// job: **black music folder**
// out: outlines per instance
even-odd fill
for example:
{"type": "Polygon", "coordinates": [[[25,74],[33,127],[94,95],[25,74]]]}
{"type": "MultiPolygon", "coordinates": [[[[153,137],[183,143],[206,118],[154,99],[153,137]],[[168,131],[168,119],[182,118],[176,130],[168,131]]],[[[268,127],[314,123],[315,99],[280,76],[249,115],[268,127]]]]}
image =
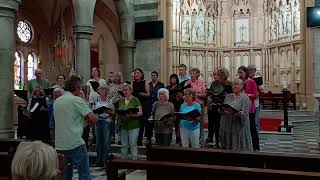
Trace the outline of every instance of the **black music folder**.
{"type": "Polygon", "coordinates": [[[97,114],[102,114],[107,112],[108,111],[112,111],[112,109],[105,106],[101,106],[101,107],[94,109],[93,112],[97,114]]]}
{"type": "Polygon", "coordinates": [[[95,81],[89,81],[94,91],[97,92],[100,85],[99,82],[95,81]]]}
{"type": "Polygon", "coordinates": [[[240,112],[240,110],[229,104],[222,104],[218,106],[222,107],[220,108],[225,107],[223,108],[228,108],[232,109],[233,112],[240,112]]]}
{"type": "Polygon", "coordinates": [[[200,115],[201,117],[201,113],[196,109],[193,110],[187,113],[183,113],[179,112],[173,113],[176,115],[177,119],[187,119],[185,120],[191,119],[195,119],[199,117],[200,115]]]}
{"type": "Polygon", "coordinates": [[[117,93],[121,95],[123,97],[125,97],[124,93],[122,92],[124,91],[117,91],[117,93]]]}

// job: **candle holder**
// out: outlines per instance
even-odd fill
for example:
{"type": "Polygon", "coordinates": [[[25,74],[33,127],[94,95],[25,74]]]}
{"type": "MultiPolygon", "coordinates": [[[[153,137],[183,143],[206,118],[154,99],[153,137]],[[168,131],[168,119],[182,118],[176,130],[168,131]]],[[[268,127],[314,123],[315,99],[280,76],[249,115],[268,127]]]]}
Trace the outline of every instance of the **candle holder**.
{"type": "Polygon", "coordinates": [[[282,93],[283,93],[283,97],[282,101],[283,105],[283,117],[284,123],[279,126],[278,129],[279,132],[292,132],[292,127],[294,126],[290,125],[289,126],[288,119],[288,104],[287,106],[288,100],[288,92],[290,92],[286,89],[288,88],[283,88],[282,93]]]}

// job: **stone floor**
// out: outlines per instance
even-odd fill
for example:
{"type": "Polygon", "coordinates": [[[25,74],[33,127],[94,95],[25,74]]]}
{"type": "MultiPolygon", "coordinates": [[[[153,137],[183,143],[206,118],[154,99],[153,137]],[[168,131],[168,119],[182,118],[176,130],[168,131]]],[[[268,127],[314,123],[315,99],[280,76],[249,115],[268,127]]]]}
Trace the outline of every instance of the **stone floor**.
{"type": "MultiPolygon", "coordinates": [[[[289,112],[289,121],[294,127],[292,133],[264,132],[260,132],[260,141],[261,151],[270,152],[300,153],[311,154],[320,154],[320,150],[317,139],[319,136],[319,123],[316,117],[308,112],[302,113],[289,112]]],[[[146,179],[146,172],[140,170],[138,171],[127,171],[127,180],[141,180],[146,179]]],[[[91,173],[94,180],[106,179],[106,174],[103,169],[99,168],[91,167],[91,173]]],[[[75,172],[74,179],[78,179],[77,171],[75,172]]],[[[90,156],[95,156],[95,152],[90,152],[90,156]]],[[[120,148],[116,145],[113,145],[112,148],[120,148]]],[[[141,150],[145,147],[140,147],[141,150]]]]}

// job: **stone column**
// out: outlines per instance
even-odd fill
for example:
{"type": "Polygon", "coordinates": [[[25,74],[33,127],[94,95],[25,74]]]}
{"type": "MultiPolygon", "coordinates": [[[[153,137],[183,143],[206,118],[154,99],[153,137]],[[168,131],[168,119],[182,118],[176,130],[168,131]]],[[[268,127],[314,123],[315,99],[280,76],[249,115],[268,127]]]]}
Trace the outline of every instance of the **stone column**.
{"type": "Polygon", "coordinates": [[[94,26],[84,25],[75,25],[74,27],[73,25],[75,37],[75,55],[76,63],[75,72],[82,75],[85,82],[90,79],[90,40],[94,30],[94,26]]]}
{"type": "Polygon", "coordinates": [[[13,116],[12,118],[13,112],[12,108],[13,106],[13,86],[14,68],[13,64],[15,49],[15,19],[16,13],[19,7],[21,0],[0,0],[0,24],[1,30],[0,37],[1,41],[0,46],[0,85],[1,83],[0,90],[0,103],[1,101],[0,110],[0,139],[5,139],[14,137],[13,122],[13,116]]]}
{"type": "Polygon", "coordinates": [[[163,77],[167,80],[168,80],[168,78],[174,71],[173,65],[172,50],[173,41],[172,30],[173,30],[172,23],[172,11],[173,5],[171,0],[167,0],[167,5],[166,14],[167,12],[166,18],[167,16],[166,21],[167,21],[166,24],[167,25],[166,30],[167,50],[166,48],[167,54],[167,60],[169,68],[168,70],[168,74],[163,77]]]}
{"type": "Polygon", "coordinates": [[[122,41],[120,44],[120,61],[122,65],[123,76],[123,80],[126,81],[130,81],[131,83],[131,72],[133,71],[134,67],[134,53],[136,45],[136,42],[134,41],[122,41]]]}
{"type": "Polygon", "coordinates": [[[159,10],[160,8],[160,19],[167,23],[165,23],[163,24],[164,36],[165,37],[160,40],[160,78],[159,76],[160,81],[166,84],[167,84],[168,78],[166,77],[170,76],[168,74],[168,66],[170,70],[171,66],[168,64],[167,53],[167,45],[169,37],[168,35],[168,31],[170,31],[171,27],[171,17],[168,17],[167,14],[167,1],[160,1],[159,10]]]}
{"type": "Polygon", "coordinates": [[[74,32],[75,36],[75,54],[76,64],[75,71],[77,74],[81,74],[83,77],[84,82],[86,82],[89,78],[90,80],[90,40],[94,30],[94,27],[92,26],[93,22],[94,7],[95,7],[96,0],[85,1],[83,0],[72,0],[74,15],[75,24],[73,27],[74,32]]]}

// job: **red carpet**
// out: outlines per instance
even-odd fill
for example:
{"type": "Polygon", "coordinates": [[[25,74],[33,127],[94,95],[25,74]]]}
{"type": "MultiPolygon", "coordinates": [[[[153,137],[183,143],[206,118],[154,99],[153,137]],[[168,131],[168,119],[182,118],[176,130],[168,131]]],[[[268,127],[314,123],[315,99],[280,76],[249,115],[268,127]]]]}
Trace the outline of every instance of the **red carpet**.
{"type": "Polygon", "coordinates": [[[266,118],[260,118],[260,130],[263,131],[278,131],[278,127],[281,125],[282,119],[278,119],[266,118]]]}
{"type": "MultiPolygon", "coordinates": [[[[260,130],[263,131],[278,131],[278,127],[281,125],[282,119],[272,118],[260,118],[260,130]]],[[[204,124],[204,128],[207,129],[208,127],[208,123],[205,122],[204,124]]]]}

